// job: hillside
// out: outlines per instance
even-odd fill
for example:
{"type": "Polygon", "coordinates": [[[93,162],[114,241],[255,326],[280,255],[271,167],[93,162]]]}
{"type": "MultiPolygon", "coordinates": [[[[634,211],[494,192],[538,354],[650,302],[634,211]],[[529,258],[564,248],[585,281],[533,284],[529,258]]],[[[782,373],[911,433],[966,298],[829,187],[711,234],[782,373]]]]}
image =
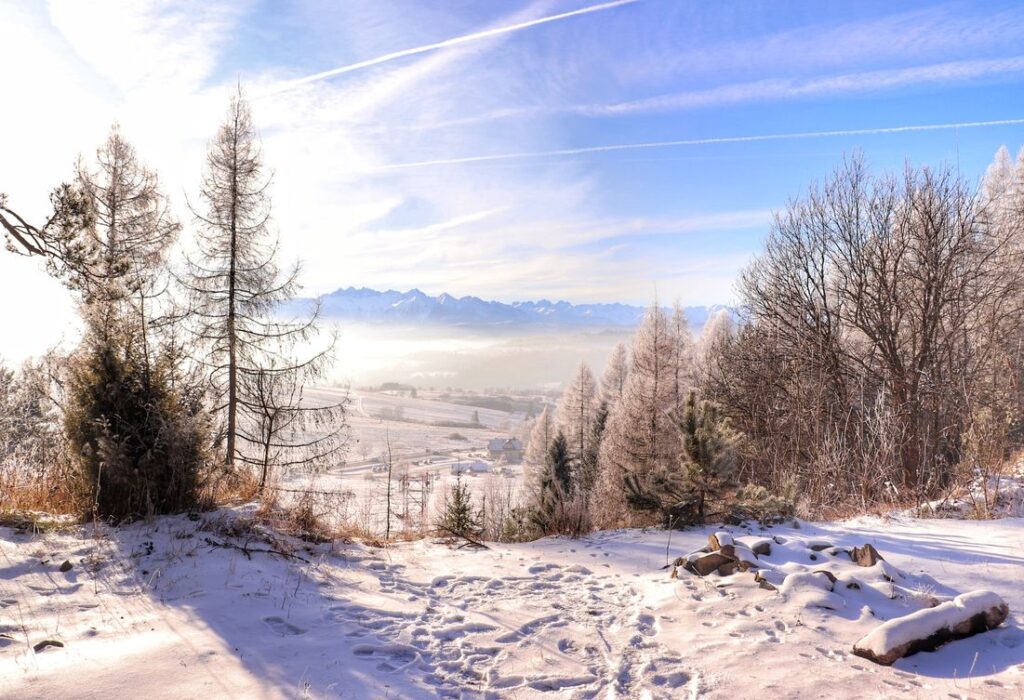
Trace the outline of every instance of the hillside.
{"type": "Polygon", "coordinates": [[[920,590],[892,600],[873,589],[826,594],[816,587],[775,591],[759,589],[750,575],[670,578],[666,559],[705,545],[709,529],[677,532],[627,530],[599,533],[578,540],[548,538],[527,544],[491,544],[487,550],[454,547],[427,540],[379,548],[356,544],[312,544],[281,537],[253,525],[245,507],[197,517],[173,516],[118,529],[82,527],[64,533],[24,534],[0,527],[0,698],[67,698],[72,678],[75,698],[147,697],[346,698],[493,697],[612,698],[806,698],[1019,698],[1024,686],[1024,594],[1020,584],[1024,520],[976,521],[861,518],[853,521],[773,528],[763,533],[788,544],[775,557],[824,538],[843,547],[871,543],[886,557],[886,571],[920,590]],[[882,617],[915,609],[915,598],[950,595],[975,588],[991,589],[1008,601],[1012,616],[1002,628],[883,667],[852,656],[850,646],[882,617]]]}

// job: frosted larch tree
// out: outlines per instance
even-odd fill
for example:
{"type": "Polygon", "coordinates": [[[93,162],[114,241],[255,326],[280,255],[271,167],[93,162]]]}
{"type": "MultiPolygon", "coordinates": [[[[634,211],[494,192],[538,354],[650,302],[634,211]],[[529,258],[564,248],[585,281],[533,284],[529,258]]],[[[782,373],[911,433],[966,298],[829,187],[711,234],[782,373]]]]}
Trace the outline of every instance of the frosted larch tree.
{"type": "Polygon", "coordinates": [[[565,435],[570,457],[574,464],[580,464],[588,450],[593,434],[593,423],[597,406],[597,386],[590,368],[585,363],[581,362],[571,382],[565,390],[559,405],[557,425],[559,431],[565,435]]]}
{"type": "Polygon", "coordinates": [[[693,344],[688,322],[685,312],[678,299],[674,304],[669,331],[672,347],[671,357],[672,407],[673,411],[677,413],[681,411],[692,382],[692,370],[693,344]]]}
{"type": "Polygon", "coordinates": [[[610,410],[617,404],[622,395],[628,375],[628,353],[625,343],[618,343],[613,351],[601,379],[601,398],[610,410]]]}
{"type": "Polygon", "coordinates": [[[621,399],[609,415],[600,450],[600,465],[594,515],[599,525],[606,527],[628,521],[628,512],[623,489],[626,475],[635,474],[643,483],[652,473],[675,461],[679,447],[679,439],[669,414],[675,400],[673,367],[674,343],[670,322],[663,310],[655,302],[648,310],[643,323],[634,337],[631,366],[621,399]]]}
{"type": "Polygon", "coordinates": [[[720,370],[719,365],[728,345],[734,337],[735,327],[731,314],[727,309],[721,309],[707,319],[698,342],[695,344],[694,361],[694,375],[695,383],[703,389],[710,383],[720,379],[720,370]]]}
{"type": "Polygon", "coordinates": [[[525,458],[528,464],[536,466],[544,464],[550,443],[555,434],[554,422],[549,407],[545,405],[540,414],[534,422],[527,444],[525,458]]]}

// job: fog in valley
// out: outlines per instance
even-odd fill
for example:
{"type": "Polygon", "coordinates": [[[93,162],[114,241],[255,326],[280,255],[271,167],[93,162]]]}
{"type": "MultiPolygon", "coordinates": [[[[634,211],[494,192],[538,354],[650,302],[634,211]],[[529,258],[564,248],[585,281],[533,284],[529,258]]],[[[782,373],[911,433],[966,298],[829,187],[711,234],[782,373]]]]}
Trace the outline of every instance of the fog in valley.
{"type": "Polygon", "coordinates": [[[633,329],[511,330],[390,326],[346,323],[338,325],[337,363],[331,377],[332,383],[371,386],[393,381],[423,388],[449,388],[480,391],[488,388],[519,389],[556,389],[562,386],[582,360],[592,367],[603,367],[616,343],[628,341],[633,329]]]}

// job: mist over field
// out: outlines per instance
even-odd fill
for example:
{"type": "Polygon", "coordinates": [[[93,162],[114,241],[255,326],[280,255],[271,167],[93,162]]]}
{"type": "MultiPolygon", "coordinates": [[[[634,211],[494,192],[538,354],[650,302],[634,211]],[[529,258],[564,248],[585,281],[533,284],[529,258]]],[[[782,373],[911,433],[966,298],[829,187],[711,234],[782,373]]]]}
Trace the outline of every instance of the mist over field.
{"type": "Polygon", "coordinates": [[[512,330],[417,326],[413,327],[345,323],[338,325],[337,370],[330,378],[332,382],[360,386],[377,385],[386,382],[397,382],[425,388],[451,388],[473,390],[492,388],[519,389],[553,389],[562,386],[582,360],[592,367],[603,367],[616,343],[628,341],[634,329],[530,330],[512,330]]]}

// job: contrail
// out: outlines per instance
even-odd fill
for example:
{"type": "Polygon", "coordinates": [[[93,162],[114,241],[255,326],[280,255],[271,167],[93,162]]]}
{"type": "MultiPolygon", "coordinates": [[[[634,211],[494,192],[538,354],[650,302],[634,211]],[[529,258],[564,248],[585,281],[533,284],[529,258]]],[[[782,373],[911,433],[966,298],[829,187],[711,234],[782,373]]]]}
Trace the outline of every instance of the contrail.
{"type": "Polygon", "coordinates": [[[666,148],[716,144],[741,143],[881,134],[923,131],[975,128],[1024,124],[1024,118],[1014,119],[876,128],[809,132],[795,132],[776,134],[680,140],[604,145],[566,149],[473,156],[393,164],[367,169],[373,171],[420,168],[430,166],[563,156],[630,150],[666,148]]]}
{"type": "Polygon", "coordinates": [[[435,50],[521,30],[544,24],[635,3],[640,0],[615,0],[553,15],[462,35],[434,43],[389,53],[378,57],[324,71],[287,82],[279,88],[261,96],[266,97],[282,93],[299,86],[359,70],[409,56],[430,52],[435,50]]]}

